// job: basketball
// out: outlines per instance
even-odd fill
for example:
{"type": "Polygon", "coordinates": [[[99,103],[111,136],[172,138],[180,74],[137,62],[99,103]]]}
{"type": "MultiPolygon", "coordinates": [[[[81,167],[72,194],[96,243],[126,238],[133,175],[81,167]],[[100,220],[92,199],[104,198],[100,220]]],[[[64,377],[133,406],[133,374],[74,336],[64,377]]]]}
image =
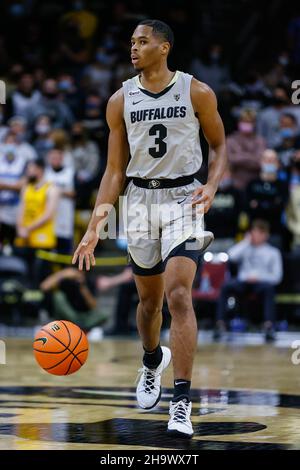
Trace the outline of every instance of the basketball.
{"type": "Polygon", "coordinates": [[[74,323],[67,321],[53,321],[42,327],[36,334],[33,345],[34,353],[36,360],[41,367],[47,372],[54,375],[69,375],[79,370],[87,360],[89,347],[88,341],[84,332],[74,323]]]}

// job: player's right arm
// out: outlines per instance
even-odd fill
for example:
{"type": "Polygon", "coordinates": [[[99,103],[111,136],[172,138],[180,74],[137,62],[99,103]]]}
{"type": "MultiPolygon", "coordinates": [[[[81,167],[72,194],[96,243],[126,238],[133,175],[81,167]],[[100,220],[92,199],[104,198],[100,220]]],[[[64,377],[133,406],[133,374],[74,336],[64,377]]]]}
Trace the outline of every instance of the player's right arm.
{"type": "Polygon", "coordinates": [[[98,242],[100,228],[103,226],[107,217],[107,212],[103,215],[99,215],[97,208],[103,204],[113,206],[121,193],[126,179],[126,169],[129,157],[129,150],[126,130],[123,116],[124,102],[123,90],[119,89],[110,99],[107,106],[106,118],[110,130],[108,144],[108,154],[106,170],[101,181],[95,205],[86,233],[75,251],[72,262],[74,265],[79,259],[79,269],[82,270],[85,262],[86,269],[89,270],[91,264],[95,266],[94,250],[98,242]]]}

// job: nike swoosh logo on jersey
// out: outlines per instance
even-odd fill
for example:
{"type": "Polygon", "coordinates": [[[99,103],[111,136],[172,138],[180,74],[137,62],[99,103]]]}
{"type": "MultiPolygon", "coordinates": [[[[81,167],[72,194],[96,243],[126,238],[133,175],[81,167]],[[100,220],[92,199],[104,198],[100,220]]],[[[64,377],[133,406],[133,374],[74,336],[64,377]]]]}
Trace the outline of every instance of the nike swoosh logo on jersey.
{"type": "Polygon", "coordinates": [[[143,102],[143,99],[135,102],[133,100],[132,104],[135,105],[141,102],[142,100],[143,102]]]}

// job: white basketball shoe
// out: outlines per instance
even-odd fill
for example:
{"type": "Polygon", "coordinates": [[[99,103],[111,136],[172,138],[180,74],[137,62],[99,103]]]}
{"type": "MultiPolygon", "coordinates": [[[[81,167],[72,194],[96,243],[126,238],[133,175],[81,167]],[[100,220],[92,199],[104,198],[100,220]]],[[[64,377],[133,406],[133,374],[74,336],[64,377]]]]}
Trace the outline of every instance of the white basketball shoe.
{"type": "Polygon", "coordinates": [[[149,410],[156,406],[160,400],[161,394],[161,375],[164,369],[166,369],[170,363],[171,359],[171,352],[169,348],[162,346],[162,359],[160,365],[155,369],[149,369],[144,365],[139,371],[140,374],[137,379],[138,381],[136,392],[137,402],[140,408],[149,410]]]}
{"type": "Polygon", "coordinates": [[[168,423],[168,434],[178,437],[190,439],[193,435],[193,429],[190,417],[192,407],[192,403],[187,401],[185,398],[177,402],[170,402],[169,415],[170,413],[170,419],[168,423]]]}

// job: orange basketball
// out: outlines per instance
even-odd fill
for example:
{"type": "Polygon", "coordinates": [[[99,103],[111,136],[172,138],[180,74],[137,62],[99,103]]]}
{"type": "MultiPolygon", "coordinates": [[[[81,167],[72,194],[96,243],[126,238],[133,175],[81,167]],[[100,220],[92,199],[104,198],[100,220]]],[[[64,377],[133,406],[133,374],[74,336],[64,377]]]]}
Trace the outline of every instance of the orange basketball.
{"type": "Polygon", "coordinates": [[[35,357],[39,365],[46,371],[51,374],[58,375],[68,375],[73,373],[80,369],[85,362],[88,356],[89,344],[85,334],[76,324],[63,320],[51,322],[41,328],[35,336],[33,345],[35,357]]]}

